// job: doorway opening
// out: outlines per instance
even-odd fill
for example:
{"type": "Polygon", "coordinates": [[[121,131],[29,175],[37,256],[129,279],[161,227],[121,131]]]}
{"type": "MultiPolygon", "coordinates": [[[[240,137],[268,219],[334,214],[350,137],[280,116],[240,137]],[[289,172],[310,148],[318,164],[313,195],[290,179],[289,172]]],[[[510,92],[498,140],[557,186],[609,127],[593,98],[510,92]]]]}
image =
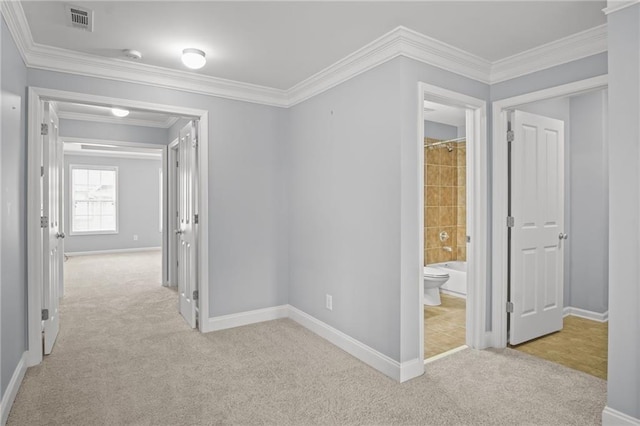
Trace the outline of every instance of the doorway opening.
{"type": "Polygon", "coordinates": [[[607,111],[606,76],[494,103],[494,125],[496,141],[494,145],[494,302],[495,346],[507,346],[606,379],[607,357],[608,277],[608,218],[607,111]],[[504,223],[496,224],[500,217],[504,223]]]}
{"type": "Polygon", "coordinates": [[[484,101],[426,84],[420,83],[420,139],[419,143],[420,171],[418,180],[420,191],[420,281],[419,285],[421,354],[426,363],[466,347],[487,348],[486,317],[486,253],[482,248],[486,243],[486,123],[486,105],[484,101]]]}
{"type": "MultiPolygon", "coordinates": [[[[30,88],[28,185],[30,190],[28,205],[29,270],[37,272],[29,277],[29,366],[41,362],[43,353],[51,353],[60,325],[59,301],[64,294],[64,255],[66,251],[79,264],[91,263],[90,255],[103,257],[93,265],[108,265],[104,256],[117,256],[121,265],[139,262],[127,273],[132,276],[145,269],[147,275],[139,280],[177,289],[178,309],[190,327],[204,331],[202,318],[208,318],[208,287],[202,284],[208,277],[207,246],[207,202],[207,181],[208,123],[207,111],[37,88],[30,88]],[[174,163],[178,172],[168,173],[169,143],[177,137],[183,164],[174,163]],[[170,199],[168,190],[178,174],[180,190],[170,199]],[[131,113],[128,121],[115,114],[116,108],[131,113]],[[132,137],[123,137],[127,123],[132,137]],[[91,121],[99,134],[89,132],[91,121]],[[60,132],[59,117],[67,124],[60,132]],[[170,263],[170,254],[181,262],[170,263]],[[173,214],[180,215],[171,222],[168,218],[173,214]],[[143,132],[144,128],[153,128],[154,132],[143,132]]],[[[96,279],[117,275],[118,269],[110,269],[96,279]]],[[[89,272],[97,267],[84,265],[89,272]]]]}
{"type": "Polygon", "coordinates": [[[425,119],[424,178],[425,182],[424,273],[425,297],[424,295],[425,360],[466,345],[466,305],[467,289],[466,256],[467,234],[466,221],[467,217],[466,204],[467,199],[466,136],[466,113],[465,109],[425,100],[425,119]]]}

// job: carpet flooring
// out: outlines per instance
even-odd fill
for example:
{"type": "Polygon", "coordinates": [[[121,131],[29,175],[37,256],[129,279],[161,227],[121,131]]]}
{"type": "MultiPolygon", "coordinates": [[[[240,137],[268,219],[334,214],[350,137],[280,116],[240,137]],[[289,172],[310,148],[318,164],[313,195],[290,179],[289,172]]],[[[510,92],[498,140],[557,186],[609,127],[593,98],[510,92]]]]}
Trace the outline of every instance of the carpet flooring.
{"type": "Polygon", "coordinates": [[[154,425],[261,424],[288,425],[325,424],[518,425],[592,425],[599,424],[606,397],[606,381],[511,350],[487,351],[465,350],[429,364],[425,375],[400,385],[287,318],[206,334],[189,329],[177,311],[177,293],[159,285],[159,253],[73,257],[66,264],[65,296],[61,304],[61,331],[53,351],[39,366],[29,368],[10,414],[8,425],[154,425]]]}

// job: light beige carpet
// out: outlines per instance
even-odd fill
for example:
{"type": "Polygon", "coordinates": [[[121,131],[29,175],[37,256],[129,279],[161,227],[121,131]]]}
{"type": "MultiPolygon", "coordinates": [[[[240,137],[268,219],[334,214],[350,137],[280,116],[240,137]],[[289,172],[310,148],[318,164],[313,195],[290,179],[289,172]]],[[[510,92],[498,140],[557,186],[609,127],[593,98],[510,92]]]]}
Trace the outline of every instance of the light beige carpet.
{"type": "Polygon", "coordinates": [[[332,424],[487,424],[598,425],[605,402],[606,385],[603,380],[508,349],[501,351],[463,351],[428,365],[426,375],[400,385],[288,319],[268,322],[204,335],[189,329],[177,312],[177,293],[159,286],[159,253],[132,254],[71,258],[65,265],[67,270],[66,294],[61,307],[61,331],[54,351],[41,365],[29,369],[9,417],[9,425],[122,425],[272,424],[277,425],[332,424]]]}

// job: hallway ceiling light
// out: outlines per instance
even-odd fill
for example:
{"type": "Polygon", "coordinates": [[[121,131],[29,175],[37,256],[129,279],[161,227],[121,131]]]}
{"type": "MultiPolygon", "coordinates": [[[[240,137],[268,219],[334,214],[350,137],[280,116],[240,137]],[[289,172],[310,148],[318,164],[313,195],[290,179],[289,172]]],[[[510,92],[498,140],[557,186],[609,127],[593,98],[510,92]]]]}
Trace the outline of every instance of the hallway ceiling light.
{"type": "Polygon", "coordinates": [[[118,108],[112,108],[111,111],[114,116],[119,117],[125,117],[129,115],[129,110],[118,108]]]}
{"type": "Polygon", "coordinates": [[[192,48],[188,48],[183,50],[182,59],[182,63],[189,68],[194,69],[199,69],[203,67],[206,62],[205,53],[198,49],[192,48]]]}

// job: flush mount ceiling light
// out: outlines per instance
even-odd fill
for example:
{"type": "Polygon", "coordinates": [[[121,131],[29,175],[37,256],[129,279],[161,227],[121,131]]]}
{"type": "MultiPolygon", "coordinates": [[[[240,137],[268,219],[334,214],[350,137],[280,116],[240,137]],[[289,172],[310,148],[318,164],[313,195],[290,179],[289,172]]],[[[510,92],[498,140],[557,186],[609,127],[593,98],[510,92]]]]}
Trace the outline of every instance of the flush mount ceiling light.
{"type": "Polygon", "coordinates": [[[136,60],[140,60],[142,57],[142,53],[136,50],[130,49],[125,49],[122,51],[124,56],[129,59],[136,60]]]}
{"type": "Polygon", "coordinates": [[[206,62],[205,53],[198,49],[192,48],[188,48],[183,50],[182,59],[182,63],[189,68],[194,69],[199,69],[203,67],[206,62]]]}
{"type": "Polygon", "coordinates": [[[126,117],[128,114],[129,116],[129,110],[118,108],[112,108],[111,111],[114,116],[119,117],[126,117]]]}

